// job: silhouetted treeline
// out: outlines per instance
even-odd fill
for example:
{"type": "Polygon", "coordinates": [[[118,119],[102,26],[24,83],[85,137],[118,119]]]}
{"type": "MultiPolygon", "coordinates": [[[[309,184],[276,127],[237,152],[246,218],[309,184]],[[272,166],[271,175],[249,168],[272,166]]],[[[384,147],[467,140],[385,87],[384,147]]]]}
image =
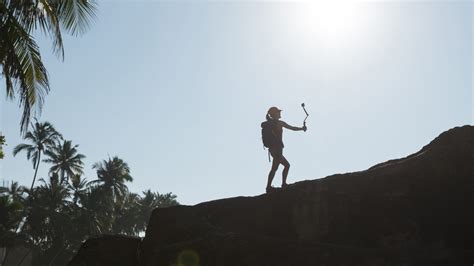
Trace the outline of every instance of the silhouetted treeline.
{"type": "Polygon", "coordinates": [[[29,188],[19,185],[16,181],[0,188],[0,247],[5,247],[0,254],[0,266],[17,246],[26,247],[27,251],[20,254],[24,257],[33,257],[33,265],[65,265],[77,250],[82,242],[88,237],[103,234],[119,234],[138,236],[144,232],[153,208],[177,205],[176,196],[171,193],[161,194],[148,190],[138,194],[130,192],[125,182],[133,181],[129,167],[125,161],[115,156],[94,164],[92,168],[96,170],[97,176],[89,182],[83,175],[83,155],[77,152],[78,145],[72,145],[72,141],[66,140],[47,122],[42,123],[36,122],[25,136],[26,143],[19,144],[14,149],[15,155],[25,150],[28,159],[32,161],[35,179],[41,161],[50,165],[49,178],[41,179],[29,188]]]}

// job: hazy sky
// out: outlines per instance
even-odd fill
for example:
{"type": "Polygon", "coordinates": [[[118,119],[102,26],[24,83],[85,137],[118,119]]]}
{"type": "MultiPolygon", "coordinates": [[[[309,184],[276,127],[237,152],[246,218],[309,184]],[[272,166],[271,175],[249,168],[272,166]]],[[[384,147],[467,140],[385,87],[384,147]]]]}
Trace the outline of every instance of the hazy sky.
{"type": "MultiPolygon", "coordinates": [[[[219,198],[263,193],[270,164],[262,147],[260,125],[268,108],[274,105],[284,110],[282,120],[300,127],[305,116],[300,104],[305,101],[309,113],[308,132],[284,132],[285,154],[291,164],[288,182],[320,178],[331,174],[363,170],[377,163],[414,153],[442,132],[452,127],[473,123],[473,2],[369,2],[343,6],[285,2],[194,2],[110,1],[101,3],[97,19],[89,32],[80,38],[65,38],[65,62],[59,61],[51,52],[50,43],[40,39],[43,57],[50,75],[51,85],[40,120],[50,121],[68,139],[79,145],[79,151],[85,155],[85,176],[90,180],[96,177],[92,163],[116,155],[128,162],[134,181],[127,186],[136,193],[150,188],[161,193],[174,192],[182,204],[193,204],[219,198]]],[[[0,162],[0,179],[17,181],[29,186],[34,173],[24,153],[12,157],[12,147],[22,142],[19,133],[20,112],[16,102],[5,101],[2,79],[1,130],[7,139],[6,158],[0,162]]],[[[39,177],[46,177],[48,165],[40,164],[39,177]]],[[[281,182],[281,167],[273,183],[279,186],[281,182]]]]}

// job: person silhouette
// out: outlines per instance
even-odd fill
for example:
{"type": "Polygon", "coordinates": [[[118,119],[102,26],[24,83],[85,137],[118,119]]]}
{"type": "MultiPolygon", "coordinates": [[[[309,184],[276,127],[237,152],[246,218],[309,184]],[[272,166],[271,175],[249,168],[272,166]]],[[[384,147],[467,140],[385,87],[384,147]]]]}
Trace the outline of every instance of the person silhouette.
{"type": "MultiPolygon", "coordinates": [[[[267,122],[263,122],[270,124],[273,135],[276,141],[272,141],[270,145],[268,145],[269,152],[273,158],[272,163],[271,169],[268,175],[268,179],[266,188],[266,192],[270,192],[277,189],[271,186],[273,180],[276,172],[281,163],[284,167],[282,174],[282,188],[285,188],[288,184],[286,182],[290,166],[290,164],[287,159],[283,155],[283,150],[284,146],[282,136],[283,128],[289,129],[295,131],[306,131],[307,129],[305,125],[302,127],[296,127],[289,125],[284,121],[280,120],[281,116],[281,110],[276,107],[271,107],[268,111],[266,117],[267,122]]],[[[264,126],[262,122],[262,129],[264,126]]]]}

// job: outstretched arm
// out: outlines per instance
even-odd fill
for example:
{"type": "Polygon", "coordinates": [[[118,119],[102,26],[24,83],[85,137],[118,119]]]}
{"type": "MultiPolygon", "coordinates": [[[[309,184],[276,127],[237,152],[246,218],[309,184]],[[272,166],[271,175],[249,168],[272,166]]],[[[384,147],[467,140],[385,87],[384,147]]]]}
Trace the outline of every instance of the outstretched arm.
{"type": "Polygon", "coordinates": [[[295,127],[287,124],[286,122],[282,121],[281,122],[282,126],[285,128],[295,131],[306,131],[306,127],[305,126],[303,127],[295,127]]]}

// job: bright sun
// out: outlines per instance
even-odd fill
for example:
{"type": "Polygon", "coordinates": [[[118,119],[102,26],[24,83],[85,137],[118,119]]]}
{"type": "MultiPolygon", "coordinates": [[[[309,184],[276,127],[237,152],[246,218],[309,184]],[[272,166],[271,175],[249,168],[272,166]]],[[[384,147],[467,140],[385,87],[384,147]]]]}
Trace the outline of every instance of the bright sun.
{"type": "Polygon", "coordinates": [[[301,31],[310,38],[314,38],[329,45],[335,45],[341,42],[351,41],[364,31],[365,22],[364,21],[365,15],[362,8],[355,1],[341,1],[334,0],[328,1],[304,2],[299,11],[296,19],[301,31]]]}

